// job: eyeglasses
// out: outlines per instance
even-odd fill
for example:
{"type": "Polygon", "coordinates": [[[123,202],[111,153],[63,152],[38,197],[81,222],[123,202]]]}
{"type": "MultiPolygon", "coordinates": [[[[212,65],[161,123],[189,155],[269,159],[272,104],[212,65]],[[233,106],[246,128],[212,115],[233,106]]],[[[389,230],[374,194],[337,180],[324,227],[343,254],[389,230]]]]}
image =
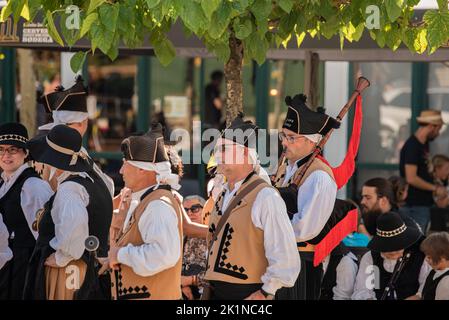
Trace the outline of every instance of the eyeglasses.
{"type": "Polygon", "coordinates": [[[283,141],[284,139],[289,143],[294,143],[297,139],[304,138],[303,136],[298,136],[286,135],[285,133],[281,132],[278,135],[280,141],[283,141]]]}
{"type": "Polygon", "coordinates": [[[20,150],[21,149],[16,147],[12,147],[6,148],[0,147],[0,156],[2,156],[7,153],[10,155],[14,155],[17,154],[20,150]]]}
{"type": "Polygon", "coordinates": [[[189,210],[190,211],[193,213],[198,213],[203,207],[200,205],[193,205],[193,206],[189,208],[185,208],[184,206],[184,210],[186,211],[187,214],[189,210]]]}

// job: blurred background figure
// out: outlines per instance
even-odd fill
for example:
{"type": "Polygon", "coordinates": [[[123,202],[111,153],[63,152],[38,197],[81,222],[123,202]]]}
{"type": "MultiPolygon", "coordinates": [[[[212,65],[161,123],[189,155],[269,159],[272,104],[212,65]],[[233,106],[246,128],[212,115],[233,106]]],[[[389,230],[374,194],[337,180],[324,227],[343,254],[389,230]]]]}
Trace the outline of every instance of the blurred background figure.
{"type": "Polygon", "coordinates": [[[205,91],[205,120],[206,128],[213,128],[220,129],[223,105],[224,105],[220,95],[221,95],[221,89],[220,89],[224,76],[223,72],[219,70],[214,70],[216,71],[212,72],[210,78],[211,82],[206,86],[205,91]]]}
{"type": "MultiPolygon", "coordinates": [[[[183,264],[181,281],[182,291],[184,299],[191,300],[199,299],[203,290],[203,278],[205,273],[207,260],[206,261],[207,245],[206,240],[204,239],[189,237],[184,237],[184,243],[183,264]]],[[[195,195],[184,198],[183,205],[186,212],[192,222],[203,224],[203,208],[206,201],[201,196],[195,195]]]]}

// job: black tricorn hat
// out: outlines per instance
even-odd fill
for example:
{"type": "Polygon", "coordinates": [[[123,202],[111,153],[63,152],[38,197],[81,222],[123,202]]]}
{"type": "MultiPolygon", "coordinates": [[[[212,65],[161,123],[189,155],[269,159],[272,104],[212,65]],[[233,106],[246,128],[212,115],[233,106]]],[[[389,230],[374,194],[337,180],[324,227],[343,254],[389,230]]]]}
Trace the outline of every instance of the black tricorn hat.
{"type": "Polygon", "coordinates": [[[0,126],[0,145],[10,145],[25,149],[27,149],[26,143],[28,142],[28,134],[27,130],[25,126],[19,123],[5,123],[0,126]]]}
{"type": "Polygon", "coordinates": [[[68,89],[64,89],[62,86],[58,86],[55,91],[46,95],[42,96],[38,101],[43,104],[47,113],[51,113],[53,111],[66,111],[87,112],[87,99],[88,89],[84,86],[83,82],[83,78],[77,75],[76,82],[72,87],[68,89]]]}
{"type": "Polygon", "coordinates": [[[169,158],[165,149],[164,138],[162,132],[162,126],[156,126],[155,124],[154,130],[150,129],[146,134],[140,135],[134,135],[124,139],[121,145],[121,149],[123,153],[125,160],[138,161],[156,163],[167,161],[169,161],[169,158]]]}
{"type": "Polygon", "coordinates": [[[286,104],[288,105],[288,109],[285,121],[284,122],[283,127],[296,133],[304,135],[315,134],[325,135],[332,129],[339,128],[340,124],[337,120],[322,112],[316,112],[311,110],[306,104],[307,97],[303,94],[297,94],[292,99],[289,95],[285,99],[286,104]]]}
{"type": "Polygon", "coordinates": [[[389,212],[379,216],[377,220],[377,226],[376,233],[373,238],[368,244],[368,246],[371,250],[381,252],[391,252],[406,249],[416,243],[422,236],[422,234],[418,228],[414,228],[406,225],[398,213],[393,212],[389,212]]]}
{"type": "Polygon", "coordinates": [[[147,135],[151,135],[152,133],[156,133],[162,135],[164,138],[164,145],[169,146],[173,146],[177,145],[180,141],[182,139],[180,139],[177,141],[171,141],[168,136],[164,126],[162,126],[162,124],[158,122],[153,122],[155,123],[152,123],[149,129],[146,134],[147,135]]]}
{"type": "Polygon", "coordinates": [[[245,146],[245,147],[256,148],[257,144],[258,134],[259,127],[250,121],[249,120],[245,121],[243,113],[239,113],[239,115],[232,121],[230,125],[223,130],[221,134],[221,138],[233,141],[238,144],[245,146]]]}
{"type": "Polygon", "coordinates": [[[82,145],[82,138],[78,131],[62,124],[56,126],[49,131],[47,135],[41,135],[30,140],[27,144],[31,156],[35,161],[50,165],[61,170],[73,172],[89,172],[92,168],[87,160],[87,155],[81,151],[82,145]]]}

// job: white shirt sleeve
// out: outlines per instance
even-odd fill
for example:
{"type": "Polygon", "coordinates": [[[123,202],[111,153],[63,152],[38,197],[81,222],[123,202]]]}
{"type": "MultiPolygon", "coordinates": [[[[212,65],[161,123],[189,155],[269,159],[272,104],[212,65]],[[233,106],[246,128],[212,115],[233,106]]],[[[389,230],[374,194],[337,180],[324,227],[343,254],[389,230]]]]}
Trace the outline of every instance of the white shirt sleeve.
{"type": "Polygon", "coordinates": [[[36,240],[39,233],[32,229],[32,224],[36,219],[36,215],[37,211],[43,208],[46,202],[50,199],[53,194],[53,191],[47,182],[38,178],[32,177],[27,179],[23,185],[21,192],[21,206],[28,224],[31,232],[36,240]]]}
{"type": "Polygon", "coordinates": [[[130,244],[118,250],[118,261],[123,264],[130,266],[136,274],[144,277],[153,275],[172,267],[176,264],[181,255],[181,247],[178,226],[179,222],[174,208],[165,202],[158,200],[154,200],[148,205],[137,224],[142,237],[144,244],[137,246],[130,244]]]}
{"type": "Polygon", "coordinates": [[[3,221],[2,215],[0,212],[0,271],[6,263],[13,258],[13,254],[11,250],[8,245],[9,233],[6,226],[3,221]]]}
{"type": "Polygon", "coordinates": [[[89,203],[89,196],[85,188],[76,182],[68,181],[59,185],[54,201],[51,213],[52,218],[55,225],[55,236],[50,242],[50,246],[56,251],[55,256],[57,264],[62,267],[66,266],[70,261],[80,259],[85,249],[85,239],[89,236],[88,217],[87,207],[89,203]]]}
{"type": "Polygon", "coordinates": [[[297,242],[303,242],[314,238],[321,232],[332,212],[336,200],[337,188],[336,184],[328,174],[320,169],[311,174],[299,188],[298,191],[298,212],[293,216],[292,223],[297,242]]]}
{"type": "Polygon", "coordinates": [[[371,252],[367,252],[362,257],[357,275],[355,284],[354,288],[354,292],[352,296],[352,300],[377,300],[375,292],[376,279],[375,266],[374,268],[371,252]]]}
{"type": "Polygon", "coordinates": [[[422,293],[427,277],[431,271],[432,269],[430,265],[428,264],[426,260],[425,259],[420,270],[419,276],[418,278],[419,284],[419,288],[417,294],[417,295],[422,296],[422,293]]]}
{"type": "Polygon", "coordinates": [[[263,285],[263,290],[274,295],[276,291],[282,287],[292,287],[294,284],[300,272],[300,258],[298,253],[293,229],[287,214],[286,207],[284,202],[276,190],[269,188],[263,188],[258,194],[252,208],[252,222],[258,228],[264,231],[264,242],[265,254],[268,261],[268,266],[265,273],[261,278],[263,285]]]}
{"type": "Polygon", "coordinates": [[[435,300],[449,300],[449,276],[445,276],[439,283],[436,290],[435,300]]]}
{"type": "Polygon", "coordinates": [[[356,258],[351,252],[342,258],[336,269],[336,285],[333,289],[334,297],[333,295],[333,300],[351,300],[351,297],[354,291],[354,287],[356,279],[358,268],[357,264],[354,262],[353,258],[356,259],[356,258]]]}

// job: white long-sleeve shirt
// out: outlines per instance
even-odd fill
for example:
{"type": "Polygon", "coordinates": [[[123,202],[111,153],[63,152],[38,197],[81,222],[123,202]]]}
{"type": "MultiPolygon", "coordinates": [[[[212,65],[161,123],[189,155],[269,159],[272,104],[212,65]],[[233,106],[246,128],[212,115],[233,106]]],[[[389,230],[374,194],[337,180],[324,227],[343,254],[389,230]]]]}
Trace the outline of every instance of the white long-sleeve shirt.
{"type": "Polygon", "coordinates": [[[55,226],[55,237],[50,241],[50,245],[55,251],[56,264],[64,268],[70,261],[80,259],[85,249],[85,241],[89,234],[87,205],[89,205],[89,195],[83,186],[75,182],[69,181],[62,183],[71,175],[76,175],[93,180],[85,173],[71,173],[65,172],[57,178],[58,186],[51,212],[52,219],[55,226]]]}
{"type": "MultiPolygon", "coordinates": [[[[343,256],[336,268],[336,284],[332,290],[334,294],[333,296],[333,300],[350,300],[353,293],[358,269],[358,266],[356,262],[357,258],[352,252],[350,252],[343,256]]],[[[328,271],[327,270],[329,259],[329,255],[323,263],[324,272],[328,271]]]]}
{"type": "Polygon", "coordinates": [[[8,245],[9,234],[6,226],[3,222],[3,219],[1,213],[0,216],[0,271],[3,267],[8,261],[12,259],[13,255],[13,254],[8,245]]]}
{"type": "MultiPolygon", "coordinates": [[[[138,228],[144,243],[138,246],[130,244],[119,249],[117,258],[119,263],[127,265],[132,268],[135,273],[141,276],[150,276],[172,267],[176,264],[181,255],[181,246],[178,228],[179,221],[174,208],[165,202],[160,200],[154,200],[149,203],[138,222],[138,228]]],[[[123,229],[125,229],[128,224],[132,214],[140,202],[140,198],[149,188],[132,193],[132,198],[123,229]]]]}
{"type": "MultiPolygon", "coordinates": [[[[37,211],[43,208],[45,204],[53,194],[53,191],[47,182],[39,178],[31,177],[26,180],[23,185],[20,196],[20,204],[31,232],[36,240],[38,233],[32,229],[32,225],[36,218],[37,211]]],[[[7,193],[14,184],[25,169],[29,168],[28,163],[25,163],[16,170],[11,176],[7,177],[4,172],[1,175],[2,179],[4,182],[0,188],[0,199],[7,193]]]]}
{"type": "MultiPolygon", "coordinates": [[[[297,201],[298,213],[294,214],[291,222],[294,230],[297,242],[303,242],[310,240],[319,235],[332,213],[337,195],[337,186],[334,180],[324,171],[320,170],[316,170],[308,176],[302,185],[298,189],[297,201]]],[[[299,169],[295,162],[293,165],[287,165],[284,181],[284,187],[289,180],[299,169]]]]}
{"type": "MultiPolygon", "coordinates": [[[[352,297],[352,300],[376,300],[375,287],[375,281],[380,277],[376,273],[376,269],[373,263],[373,259],[370,251],[363,255],[360,264],[352,297]]],[[[418,281],[420,285],[418,290],[417,295],[421,295],[425,282],[427,276],[431,269],[431,268],[426,261],[424,261],[420,270],[418,281]]],[[[383,257],[383,267],[387,272],[392,273],[396,264],[397,260],[387,259],[383,257]]]]}
{"type": "MultiPolygon", "coordinates": [[[[251,209],[251,216],[253,224],[264,232],[264,244],[265,254],[268,261],[268,266],[265,273],[261,278],[263,285],[262,289],[267,292],[274,295],[279,288],[284,287],[292,287],[297,279],[301,267],[295,239],[294,232],[288,217],[285,204],[278,192],[272,188],[266,187],[259,191],[251,209]]],[[[243,182],[243,180],[236,183],[233,190],[229,191],[228,184],[225,184],[225,193],[223,201],[222,211],[226,210],[227,207],[234,194],[238,191],[243,182]]]]}

